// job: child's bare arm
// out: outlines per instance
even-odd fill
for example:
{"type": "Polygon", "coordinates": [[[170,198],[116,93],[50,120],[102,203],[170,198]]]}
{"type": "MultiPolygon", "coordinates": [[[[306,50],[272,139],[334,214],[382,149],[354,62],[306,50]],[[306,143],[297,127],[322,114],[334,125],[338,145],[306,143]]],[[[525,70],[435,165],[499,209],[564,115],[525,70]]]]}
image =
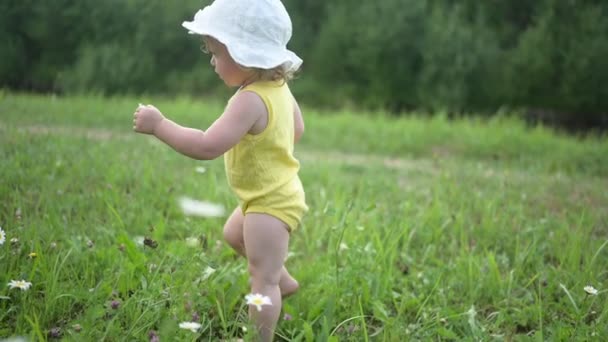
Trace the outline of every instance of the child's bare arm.
{"type": "Polygon", "coordinates": [[[304,132],[304,128],[305,128],[303,119],[301,111],[298,104],[296,100],[294,98],[294,143],[297,143],[300,139],[304,132]]]}
{"type": "Polygon", "coordinates": [[[256,94],[249,92],[242,92],[233,99],[224,112],[206,131],[181,126],[166,118],[153,106],[140,106],[134,115],[134,128],[137,132],[155,135],[159,139],[177,151],[187,156],[195,159],[206,160],[214,159],[222,155],[239,142],[244,135],[250,130],[254,123],[266,113],[266,109],[262,101],[256,94]]]}

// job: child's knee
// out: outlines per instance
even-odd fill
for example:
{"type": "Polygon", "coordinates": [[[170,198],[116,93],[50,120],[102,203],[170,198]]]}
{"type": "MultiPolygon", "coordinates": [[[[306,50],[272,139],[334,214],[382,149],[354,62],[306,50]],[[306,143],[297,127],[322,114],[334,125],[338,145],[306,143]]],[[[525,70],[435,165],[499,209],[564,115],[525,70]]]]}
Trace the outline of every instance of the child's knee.
{"type": "Polygon", "coordinates": [[[261,284],[265,285],[278,286],[280,280],[282,267],[277,269],[270,268],[262,266],[250,261],[248,264],[248,270],[251,280],[252,284],[261,284]]]}

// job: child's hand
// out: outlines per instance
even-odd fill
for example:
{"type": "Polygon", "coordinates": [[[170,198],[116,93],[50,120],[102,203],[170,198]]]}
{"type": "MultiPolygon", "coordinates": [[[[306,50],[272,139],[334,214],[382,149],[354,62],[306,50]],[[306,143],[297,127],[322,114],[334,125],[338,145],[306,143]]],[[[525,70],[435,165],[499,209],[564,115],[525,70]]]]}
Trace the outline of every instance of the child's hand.
{"type": "Polygon", "coordinates": [[[134,113],[133,126],[134,131],[141,133],[148,134],[154,134],[157,127],[164,118],[163,114],[155,107],[151,105],[145,105],[139,104],[139,105],[134,113]]]}

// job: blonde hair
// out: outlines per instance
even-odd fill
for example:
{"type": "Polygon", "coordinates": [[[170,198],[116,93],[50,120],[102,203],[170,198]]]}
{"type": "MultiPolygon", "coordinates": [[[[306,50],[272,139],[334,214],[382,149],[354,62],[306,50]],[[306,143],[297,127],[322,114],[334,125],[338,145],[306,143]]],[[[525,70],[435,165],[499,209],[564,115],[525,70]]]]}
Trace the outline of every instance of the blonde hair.
{"type": "MultiPolygon", "coordinates": [[[[249,71],[253,71],[255,76],[255,80],[262,81],[281,81],[287,82],[295,78],[296,73],[300,70],[293,70],[288,68],[284,65],[280,65],[271,69],[264,69],[252,67],[246,67],[241,65],[237,63],[241,69],[249,71]]],[[[208,39],[218,43],[223,44],[216,39],[210,36],[202,36],[202,44],[200,48],[203,53],[208,54],[209,52],[208,45],[209,43],[208,39]]]]}
{"type": "Polygon", "coordinates": [[[296,71],[290,70],[284,65],[281,65],[271,69],[266,69],[241,67],[246,70],[252,70],[255,74],[256,79],[262,81],[277,81],[282,80],[285,82],[292,80],[295,76],[296,71]]]}

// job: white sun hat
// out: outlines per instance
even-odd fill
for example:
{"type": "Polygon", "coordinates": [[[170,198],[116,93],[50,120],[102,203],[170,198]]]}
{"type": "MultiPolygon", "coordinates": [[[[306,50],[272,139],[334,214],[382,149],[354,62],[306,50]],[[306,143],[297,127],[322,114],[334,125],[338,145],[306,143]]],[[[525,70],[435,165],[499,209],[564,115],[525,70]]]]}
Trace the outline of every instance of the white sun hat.
{"type": "Polygon", "coordinates": [[[284,6],[280,0],[215,0],[212,4],[198,11],[195,15],[193,21],[183,21],[182,26],[189,30],[189,33],[210,36],[216,39],[226,46],[231,57],[242,66],[269,69],[282,65],[293,72],[301,66],[302,60],[286,46],[292,35],[292,26],[290,18],[284,6]]]}

